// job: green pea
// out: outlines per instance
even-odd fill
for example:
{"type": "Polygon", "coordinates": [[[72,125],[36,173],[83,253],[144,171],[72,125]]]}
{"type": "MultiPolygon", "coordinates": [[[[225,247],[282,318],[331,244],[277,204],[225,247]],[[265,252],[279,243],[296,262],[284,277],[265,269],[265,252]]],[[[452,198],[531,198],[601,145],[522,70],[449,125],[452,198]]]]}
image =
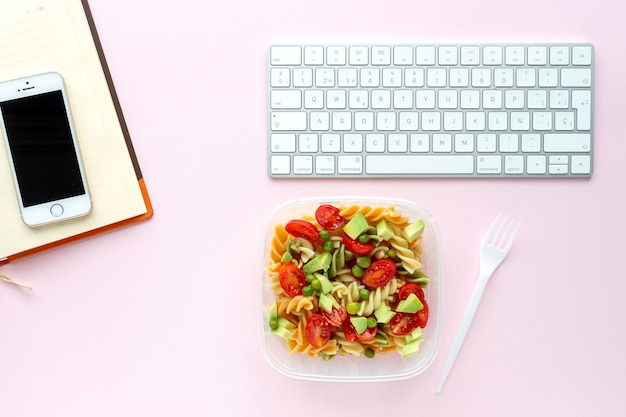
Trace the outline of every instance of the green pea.
{"type": "Polygon", "coordinates": [[[365,234],[361,234],[358,238],[359,242],[364,243],[368,243],[370,239],[369,235],[365,234]]]}
{"type": "Polygon", "coordinates": [[[278,327],[278,320],[275,318],[273,318],[269,320],[269,325],[271,329],[277,329],[278,327]]]}
{"type": "Polygon", "coordinates": [[[376,327],[378,323],[377,322],[376,318],[372,317],[369,317],[367,320],[367,326],[368,328],[372,328],[376,327]]]}
{"type": "Polygon", "coordinates": [[[356,264],[362,268],[366,269],[367,268],[371,265],[371,261],[370,257],[366,256],[360,256],[362,257],[358,257],[356,261],[356,264]]]}
{"type": "Polygon", "coordinates": [[[354,265],[352,268],[352,273],[355,277],[359,278],[362,277],[364,273],[364,269],[357,265],[354,265]]]}
{"type": "Polygon", "coordinates": [[[364,356],[368,358],[373,358],[375,355],[375,351],[373,349],[368,347],[369,348],[366,348],[364,352],[364,356]]]}
{"type": "Polygon", "coordinates": [[[347,313],[352,315],[357,314],[360,309],[361,306],[360,303],[356,302],[351,302],[353,303],[349,303],[346,308],[347,313]]]}
{"type": "Polygon", "coordinates": [[[311,282],[311,286],[314,290],[319,291],[322,289],[321,283],[318,278],[314,278],[311,282]]]}
{"type": "Polygon", "coordinates": [[[332,241],[328,240],[326,241],[325,241],[323,245],[324,251],[329,252],[330,252],[334,249],[334,245],[332,241]]]}
{"type": "Polygon", "coordinates": [[[395,250],[393,249],[389,249],[387,252],[387,256],[392,259],[395,259],[397,255],[395,250]]]}
{"type": "Polygon", "coordinates": [[[330,238],[330,232],[327,230],[323,229],[319,231],[320,238],[325,241],[328,241],[330,238]]]}
{"type": "Polygon", "coordinates": [[[310,283],[315,279],[315,276],[312,274],[306,274],[305,277],[307,282],[310,283]]]}
{"type": "Polygon", "coordinates": [[[309,285],[302,288],[302,295],[307,296],[311,296],[313,295],[315,290],[314,290],[312,285],[309,285]]]}
{"type": "Polygon", "coordinates": [[[362,300],[368,300],[370,296],[370,290],[369,290],[365,288],[359,290],[359,295],[362,300]]]}

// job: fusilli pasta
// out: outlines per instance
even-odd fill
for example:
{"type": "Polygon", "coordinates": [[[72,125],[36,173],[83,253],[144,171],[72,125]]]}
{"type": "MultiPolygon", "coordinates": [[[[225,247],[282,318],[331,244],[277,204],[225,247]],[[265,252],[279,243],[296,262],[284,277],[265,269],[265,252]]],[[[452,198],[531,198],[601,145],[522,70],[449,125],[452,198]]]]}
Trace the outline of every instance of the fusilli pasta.
{"type": "MultiPolygon", "coordinates": [[[[334,209],[347,222],[359,213],[363,214],[369,227],[363,234],[361,244],[367,251],[358,248],[344,238],[341,228],[328,230],[324,239],[312,239],[288,233],[289,224],[276,226],[271,241],[268,267],[269,285],[276,298],[274,315],[289,326],[280,334],[285,340],[289,352],[327,358],[337,355],[368,356],[373,352],[384,353],[395,351],[402,352],[407,343],[417,343],[400,333],[393,319],[399,312],[392,311],[401,299],[404,285],[417,287],[414,281],[425,287],[430,279],[421,272],[421,237],[409,243],[403,235],[403,229],[409,225],[409,219],[393,207],[377,207],[349,205],[334,209]],[[376,224],[384,219],[391,228],[392,233],[377,235],[376,224]],[[312,259],[325,257],[326,261],[317,260],[316,269],[311,270],[312,259]],[[378,316],[381,308],[389,313],[385,321],[378,316]],[[361,268],[359,258],[368,258],[361,268]],[[380,264],[378,269],[370,269],[375,263],[380,264]],[[368,274],[378,274],[368,281],[368,274]],[[292,285],[285,288],[283,281],[292,285]],[[364,329],[362,320],[368,324],[364,329]]],[[[301,217],[319,230],[323,228],[314,217],[308,214],[301,217]]],[[[423,314],[419,326],[426,326],[427,315],[423,314]]],[[[290,228],[292,232],[297,235],[297,229],[290,228]]],[[[414,324],[417,316],[411,316],[414,324]]]]}

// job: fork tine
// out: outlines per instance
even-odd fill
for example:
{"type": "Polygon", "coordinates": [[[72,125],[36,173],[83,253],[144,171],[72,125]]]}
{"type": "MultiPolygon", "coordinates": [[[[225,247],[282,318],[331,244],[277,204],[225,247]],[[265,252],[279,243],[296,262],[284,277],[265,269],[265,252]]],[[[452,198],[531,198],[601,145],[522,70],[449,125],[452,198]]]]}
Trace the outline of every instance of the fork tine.
{"type": "Polygon", "coordinates": [[[501,234],[503,228],[507,223],[508,217],[505,217],[502,222],[501,222],[496,234],[490,238],[491,240],[492,246],[497,247],[495,248],[500,247],[501,244],[508,231],[510,224],[509,225],[506,229],[502,235],[501,234]]]}
{"type": "MultiPolygon", "coordinates": [[[[515,228],[510,236],[506,245],[503,250],[503,251],[508,253],[509,250],[516,236],[518,230],[521,224],[521,222],[518,222],[515,228]]],[[[512,220],[511,225],[513,222],[512,220]]]]}
{"type": "Polygon", "coordinates": [[[512,219],[509,223],[508,221],[508,217],[505,217],[499,229],[498,234],[494,239],[494,246],[497,248],[501,248],[504,243],[510,229],[514,221],[512,219]],[[502,234],[500,236],[500,233],[505,226],[506,224],[506,228],[502,234]]]}
{"type": "Polygon", "coordinates": [[[492,239],[492,233],[495,227],[498,223],[498,221],[501,215],[499,213],[492,223],[488,230],[483,239],[483,246],[488,245],[491,243],[492,239]]]}

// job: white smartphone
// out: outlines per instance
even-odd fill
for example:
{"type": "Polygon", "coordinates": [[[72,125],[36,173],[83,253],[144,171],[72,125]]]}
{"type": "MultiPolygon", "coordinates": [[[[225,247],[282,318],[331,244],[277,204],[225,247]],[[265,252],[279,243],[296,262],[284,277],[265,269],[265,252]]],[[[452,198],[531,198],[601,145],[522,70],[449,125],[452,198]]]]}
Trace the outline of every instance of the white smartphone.
{"type": "Polygon", "coordinates": [[[63,79],[59,73],[47,73],[0,83],[0,125],[6,148],[19,203],[22,218],[25,224],[32,227],[83,216],[90,212],[92,205],[63,79]]]}

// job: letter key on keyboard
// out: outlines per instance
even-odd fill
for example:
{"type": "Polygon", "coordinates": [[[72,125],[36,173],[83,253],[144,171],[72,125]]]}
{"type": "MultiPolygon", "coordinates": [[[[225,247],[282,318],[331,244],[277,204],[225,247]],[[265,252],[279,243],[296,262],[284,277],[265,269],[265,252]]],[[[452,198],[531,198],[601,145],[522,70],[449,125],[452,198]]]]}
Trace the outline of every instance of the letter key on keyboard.
{"type": "Polygon", "coordinates": [[[560,177],[564,178],[591,177],[593,170],[593,108],[594,48],[592,44],[554,44],[334,45],[272,45],[268,51],[268,173],[275,178],[351,177],[560,177]]]}

